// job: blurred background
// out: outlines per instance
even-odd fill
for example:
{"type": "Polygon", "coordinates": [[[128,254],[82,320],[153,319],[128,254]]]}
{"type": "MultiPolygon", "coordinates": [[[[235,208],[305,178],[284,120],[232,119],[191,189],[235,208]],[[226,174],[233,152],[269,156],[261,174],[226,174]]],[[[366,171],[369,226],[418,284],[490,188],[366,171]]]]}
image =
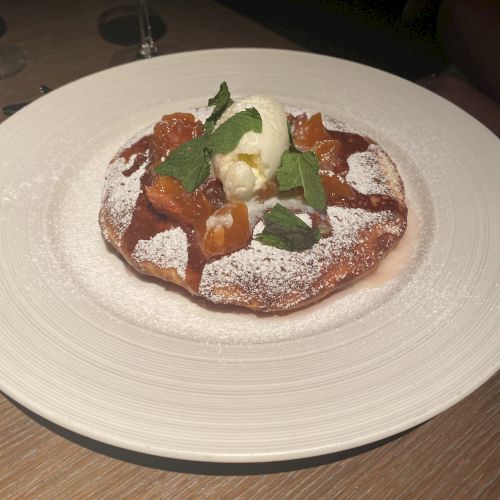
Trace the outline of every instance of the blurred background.
{"type": "Polygon", "coordinates": [[[267,4],[246,0],[220,0],[223,4],[296,43],[310,51],[347,59],[376,67],[416,82],[440,94],[468,111],[500,136],[500,114],[498,106],[500,99],[500,4],[499,0],[293,0],[273,2],[277,7],[271,13],[267,4]]]}
{"type": "MultiPolygon", "coordinates": [[[[500,136],[500,63],[497,53],[500,46],[500,0],[280,0],[272,2],[261,2],[246,0],[148,0],[147,9],[155,51],[161,55],[189,50],[226,47],[267,47],[309,51],[347,59],[379,68],[423,85],[461,106],[500,136]]],[[[137,7],[147,8],[145,0],[0,0],[0,102],[1,106],[21,100],[37,97],[40,83],[53,88],[90,73],[137,59],[140,36],[137,7]],[[19,66],[18,73],[2,77],[2,64],[9,59],[1,56],[7,49],[19,66]]]]}
{"type": "Polygon", "coordinates": [[[280,7],[270,12],[265,3],[261,3],[244,0],[220,0],[223,4],[233,9],[293,41],[310,51],[334,56],[351,60],[377,67],[412,80],[433,73],[441,71],[449,61],[437,35],[437,18],[440,2],[431,0],[418,1],[396,0],[377,1],[369,0],[291,0],[274,3],[280,7]]]}

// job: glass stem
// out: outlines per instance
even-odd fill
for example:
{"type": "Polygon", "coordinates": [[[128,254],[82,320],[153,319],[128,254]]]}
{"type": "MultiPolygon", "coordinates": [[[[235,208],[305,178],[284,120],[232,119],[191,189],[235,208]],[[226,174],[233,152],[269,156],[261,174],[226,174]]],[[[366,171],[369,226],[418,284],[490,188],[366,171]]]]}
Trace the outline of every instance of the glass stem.
{"type": "Polygon", "coordinates": [[[158,50],[153,40],[151,27],[150,23],[148,6],[146,0],[137,0],[139,24],[141,40],[140,43],[138,57],[141,58],[150,58],[157,54],[158,50]]]}

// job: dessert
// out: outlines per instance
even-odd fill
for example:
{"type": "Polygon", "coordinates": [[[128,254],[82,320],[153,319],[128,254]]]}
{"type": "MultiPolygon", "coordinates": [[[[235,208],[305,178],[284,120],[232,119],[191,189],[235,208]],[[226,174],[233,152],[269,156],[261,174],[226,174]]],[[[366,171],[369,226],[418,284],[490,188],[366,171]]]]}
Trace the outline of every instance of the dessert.
{"type": "Polygon", "coordinates": [[[318,113],[286,110],[275,100],[262,96],[253,96],[234,102],[224,82],[208,107],[189,114],[179,112],[164,116],[149,132],[141,134],[120,149],[107,168],[99,220],[104,237],[137,271],[180,285],[191,293],[214,303],[237,305],[264,312],[286,311],[303,307],[343,287],[375,269],[386,253],[398,243],[405,231],[407,211],[402,181],[392,160],[376,142],[318,113]]]}

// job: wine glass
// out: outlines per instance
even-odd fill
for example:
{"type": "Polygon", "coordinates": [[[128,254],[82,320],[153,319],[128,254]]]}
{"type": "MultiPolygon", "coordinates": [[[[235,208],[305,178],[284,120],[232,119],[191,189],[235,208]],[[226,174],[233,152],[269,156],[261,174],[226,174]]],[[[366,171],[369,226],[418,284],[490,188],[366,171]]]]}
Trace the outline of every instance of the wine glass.
{"type": "Polygon", "coordinates": [[[136,7],[130,6],[120,6],[106,11],[99,17],[98,29],[101,36],[110,43],[128,47],[115,53],[110,61],[111,65],[126,63],[138,59],[150,58],[158,54],[158,48],[155,41],[163,36],[167,30],[162,19],[149,9],[146,0],[136,0],[136,7]]]}
{"type": "Polygon", "coordinates": [[[139,47],[138,58],[150,58],[158,54],[158,48],[153,39],[149,11],[146,0],[137,0],[138,8],[138,14],[140,30],[140,35],[141,39],[139,47]]]}

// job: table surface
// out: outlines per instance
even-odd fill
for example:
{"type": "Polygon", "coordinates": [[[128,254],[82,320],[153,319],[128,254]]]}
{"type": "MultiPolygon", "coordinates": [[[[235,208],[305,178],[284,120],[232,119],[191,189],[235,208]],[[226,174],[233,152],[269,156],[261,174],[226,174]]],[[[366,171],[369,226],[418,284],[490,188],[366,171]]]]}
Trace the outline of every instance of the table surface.
{"type": "MultiPolygon", "coordinates": [[[[0,498],[110,497],[223,498],[388,498],[500,498],[500,374],[496,375],[467,398],[431,420],[405,433],[361,448],[310,459],[268,464],[217,464],[188,462],[148,456],[108,446],[69,432],[31,413],[0,393],[0,498]]],[[[29,64],[23,71],[5,80],[0,80],[0,106],[37,97],[40,83],[56,88],[78,78],[109,67],[121,58],[124,49],[104,41],[97,33],[97,18],[106,9],[132,2],[113,0],[62,1],[0,0],[0,13],[7,22],[8,32],[0,39],[0,43],[21,46],[29,56],[29,64]]],[[[212,1],[191,0],[162,2],[150,0],[150,5],[167,23],[167,34],[161,41],[161,53],[234,46],[265,47],[302,50],[292,42],[212,1]]]]}

